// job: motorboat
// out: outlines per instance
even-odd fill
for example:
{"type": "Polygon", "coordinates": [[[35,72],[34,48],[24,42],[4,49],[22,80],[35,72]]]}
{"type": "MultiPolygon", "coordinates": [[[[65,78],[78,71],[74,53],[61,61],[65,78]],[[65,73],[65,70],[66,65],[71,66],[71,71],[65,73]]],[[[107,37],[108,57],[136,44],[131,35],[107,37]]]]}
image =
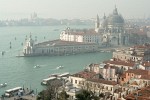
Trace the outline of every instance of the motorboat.
{"type": "Polygon", "coordinates": [[[54,29],[54,31],[59,31],[59,29],[54,29]]]}
{"type": "Polygon", "coordinates": [[[40,65],[35,65],[34,68],[40,68],[40,65]]]}
{"type": "Polygon", "coordinates": [[[21,87],[16,87],[14,88],[10,88],[12,89],[5,90],[4,96],[6,97],[10,97],[15,95],[16,94],[20,91],[21,93],[21,91],[24,92],[22,90],[24,89],[21,87]]]}
{"type": "Polygon", "coordinates": [[[53,76],[50,77],[42,80],[44,81],[41,82],[41,85],[49,85],[47,84],[55,80],[57,78],[53,76]]]}
{"type": "Polygon", "coordinates": [[[2,53],[3,56],[5,53],[5,51],[0,52],[2,53]]]}
{"type": "Polygon", "coordinates": [[[55,69],[62,69],[63,67],[64,66],[59,66],[55,69]]]}
{"type": "Polygon", "coordinates": [[[8,86],[7,85],[7,83],[2,83],[4,84],[0,84],[0,88],[8,86]]]}

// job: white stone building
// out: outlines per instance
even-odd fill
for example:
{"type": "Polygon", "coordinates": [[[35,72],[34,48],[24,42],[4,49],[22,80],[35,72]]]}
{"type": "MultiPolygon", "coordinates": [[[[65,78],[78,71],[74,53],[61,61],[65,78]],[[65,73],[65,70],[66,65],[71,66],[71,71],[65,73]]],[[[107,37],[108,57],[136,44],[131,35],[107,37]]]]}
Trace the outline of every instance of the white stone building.
{"type": "Polygon", "coordinates": [[[64,41],[70,41],[77,42],[92,43],[100,43],[100,34],[96,33],[94,30],[94,29],[85,30],[87,29],[83,30],[73,30],[69,28],[66,28],[66,30],[63,30],[60,35],[60,39],[64,41]]]}
{"type": "Polygon", "coordinates": [[[82,53],[90,52],[94,52],[98,51],[99,46],[95,43],[89,43],[79,42],[67,41],[59,40],[47,41],[40,43],[34,44],[34,40],[30,37],[28,41],[27,39],[26,45],[24,46],[23,53],[24,55],[22,56],[42,56],[40,55],[44,56],[59,55],[68,55],[82,53]]]}
{"type": "Polygon", "coordinates": [[[91,63],[93,64],[88,65],[86,69],[89,71],[96,72],[94,73],[99,74],[102,76],[100,77],[106,80],[110,80],[117,81],[116,70],[114,67],[110,66],[107,64],[102,63],[100,64],[95,64],[91,63]]]}

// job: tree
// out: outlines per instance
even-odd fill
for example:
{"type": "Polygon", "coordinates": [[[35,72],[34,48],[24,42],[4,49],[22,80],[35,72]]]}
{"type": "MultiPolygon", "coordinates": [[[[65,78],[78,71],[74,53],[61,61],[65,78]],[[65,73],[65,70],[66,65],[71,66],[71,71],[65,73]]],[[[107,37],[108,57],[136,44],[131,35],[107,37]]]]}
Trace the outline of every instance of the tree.
{"type": "Polygon", "coordinates": [[[69,95],[63,90],[59,95],[59,96],[58,100],[67,100],[68,97],[69,99],[69,95]]]}
{"type": "Polygon", "coordinates": [[[46,90],[41,91],[38,95],[37,98],[37,100],[57,100],[57,91],[58,87],[59,87],[63,84],[58,80],[54,80],[56,81],[49,82],[47,86],[46,90]]]}
{"type": "Polygon", "coordinates": [[[95,96],[93,92],[91,91],[83,90],[82,89],[80,93],[76,95],[76,100],[99,100],[99,97],[95,96]]]}

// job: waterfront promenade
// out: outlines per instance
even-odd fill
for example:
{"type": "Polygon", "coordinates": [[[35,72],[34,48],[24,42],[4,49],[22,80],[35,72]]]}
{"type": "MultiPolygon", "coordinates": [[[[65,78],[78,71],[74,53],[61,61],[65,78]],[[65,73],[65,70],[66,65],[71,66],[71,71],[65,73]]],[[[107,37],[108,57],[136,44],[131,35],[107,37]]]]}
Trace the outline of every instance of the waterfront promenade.
{"type": "Polygon", "coordinates": [[[21,96],[21,98],[19,99],[19,97],[17,96],[9,98],[3,98],[5,99],[0,98],[0,100],[31,100],[36,100],[36,96],[28,95],[26,96],[21,96]]]}

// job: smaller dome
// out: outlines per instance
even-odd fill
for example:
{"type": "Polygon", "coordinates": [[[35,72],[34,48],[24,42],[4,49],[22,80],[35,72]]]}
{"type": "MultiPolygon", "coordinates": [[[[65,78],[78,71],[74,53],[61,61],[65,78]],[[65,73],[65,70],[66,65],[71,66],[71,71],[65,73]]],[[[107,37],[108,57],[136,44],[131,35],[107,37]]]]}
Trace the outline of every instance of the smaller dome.
{"type": "Polygon", "coordinates": [[[101,25],[104,29],[104,27],[107,27],[107,20],[105,15],[104,13],[103,20],[101,21],[101,25]]]}

